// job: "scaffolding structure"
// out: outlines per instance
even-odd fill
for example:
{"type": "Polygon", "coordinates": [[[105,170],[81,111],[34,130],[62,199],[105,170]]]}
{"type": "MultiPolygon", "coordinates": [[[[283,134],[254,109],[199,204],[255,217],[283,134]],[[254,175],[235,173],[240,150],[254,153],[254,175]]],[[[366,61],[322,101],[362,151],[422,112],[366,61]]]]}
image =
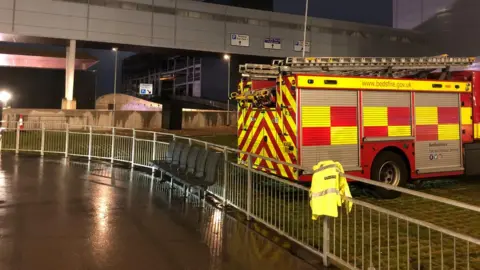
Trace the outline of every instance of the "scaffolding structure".
{"type": "Polygon", "coordinates": [[[162,96],[178,96],[201,97],[201,58],[197,57],[183,56],[176,56],[169,58],[158,65],[159,67],[155,69],[147,71],[147,75],[133,77],[126,80],[125,87],[128,91],[137,92],[138,94],[139,84],[153,84],[153,95],[162,96]]]}

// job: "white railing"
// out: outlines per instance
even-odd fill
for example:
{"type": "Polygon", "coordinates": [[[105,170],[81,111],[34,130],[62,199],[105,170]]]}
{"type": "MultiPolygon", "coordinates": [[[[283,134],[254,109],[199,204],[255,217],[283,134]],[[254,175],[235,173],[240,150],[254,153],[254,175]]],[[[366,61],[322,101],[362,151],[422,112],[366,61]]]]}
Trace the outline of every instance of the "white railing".
{"type": "MultiPolygon", "coordinates": [[[[409,269],[480,269],[480,243],[478,225],[480,221],[480,207],[473,205],[407,189],[393,187],[367,179],[346,175],[351,179],[371,185],[392,189],[403,193],[405,198],[410,197],[415,198],[415,205],[401,205],[397,207],[395,203],[387,203],[371,200],[347,199],[353,202],[353,207],[350,213],[340,208],[339,218],[326,218],[315,221],[311,219],[308,188],[284,179],[253,169],[256,159],[273,160],[219,145],[173,134],[121,128],[62,125],[49,126],[44,123],[31,123],[21,128],[15,123],[4,123],[0,146],[2,151],[21,152],[36,152],[42,155],[49,153],[83,157],[89,160],[98,159],[129,164],[132,167],[142,167],[154,170],[149,164],[150,160],[163,159],[166,155],[168,143],[174,140],[181,140],[213,150],[223,152],[224,158],[223,166],[219,166],[217,183],[207,190],[225,204],[245,214],[247,219],[262,223],[292,242],[322,257],[325,265],[331,263],[350,269],[378,269],[382,268],[409,269]],[[247,166],[237,164],[237,158],[240,154],[247,155],[247,166]],[[425,210],[403,211],[415,207],[420,204],[425,210]],[[451,225],[462,222],[461,230],[451,225]],[[453,208],[455,215],[450,217],[444,211],[451,213],[453,208]],[[446,215],[440,222],[434,217],[446,215]]],[[[306,170],[296,165],[274,161],[301,170],[306,170]]]]}

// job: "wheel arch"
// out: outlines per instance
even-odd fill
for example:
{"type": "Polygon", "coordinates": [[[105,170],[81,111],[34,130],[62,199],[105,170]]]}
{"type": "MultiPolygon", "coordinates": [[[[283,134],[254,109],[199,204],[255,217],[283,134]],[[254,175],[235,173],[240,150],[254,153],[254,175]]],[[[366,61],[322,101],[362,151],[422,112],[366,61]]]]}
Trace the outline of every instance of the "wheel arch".
{"type": "MultiPolygon", "coordinates": [[[[411,177],[410,173],[412,168],[412,167],[406,153],[401,148],[394,146],[387,146],[383,148],[375,155],[375,156],[372,161],[372,165],[374,164],[380,154],[386,152],[392,152],[400,156],[404,162],[406,166],[409,173],[408,174],[409,180],[411,177]]],[[[373,166],[370,166],[370,175],[372,175],[373,166]]]]}

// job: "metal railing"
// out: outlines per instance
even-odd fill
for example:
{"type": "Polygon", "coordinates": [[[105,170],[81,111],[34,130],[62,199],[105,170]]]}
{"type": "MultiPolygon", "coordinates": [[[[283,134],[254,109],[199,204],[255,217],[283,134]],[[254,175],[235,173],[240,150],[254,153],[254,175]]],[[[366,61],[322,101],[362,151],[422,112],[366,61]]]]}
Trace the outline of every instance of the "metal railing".
{"type": "Polygon", "coordinates": [[[0,146],[2,151],[23,152],[52,153],[61,154],[66,157],[77,156],[93,159],[122,162],[134,167],[141,167],[153,169],[148,163],[152,160],[165,158],[168,144],[171,140],[181,140],[210,149],[223,152],[224,162],[218,169],[218,182],[207,190],[226,205],[232,207],[245,214],[248,220],[254,220],[263,224],[292,242],[323,258],[323,264],[327,265],[331,263],[346,269],[480,269],[480,242],[478,228],[480,221],[480,207],[465,203],[403,188],[393,187],[367,179],[346,175],[351,179],[371,185],[395,190],[415,199],[418,206],[428,207],[429,215],[411,212],[403,212],[407,207],[398,200],[399,206],[365,199],[344,198],[354,203],[350,213],[343,207],[339,209],[339,218],[324,218],[317,220],[312,220],[309,202],[309,188],[266,173],[253,168],[262,161],[275,162],[301,170],[305,168],[215,144],[173,134],[121,128],[64,125],[60,127],[56,125],[50,128],[44,123],[30,123],[21,128],[14,123],[5,123],[0,146]],[[435,218],[453,209],[457,215],[444,222],[435,218]],[[246,155],[248,166],[237,164],[237,157],[246,155]],[[460,221],[465,229],[457,228],[460,221]]]}

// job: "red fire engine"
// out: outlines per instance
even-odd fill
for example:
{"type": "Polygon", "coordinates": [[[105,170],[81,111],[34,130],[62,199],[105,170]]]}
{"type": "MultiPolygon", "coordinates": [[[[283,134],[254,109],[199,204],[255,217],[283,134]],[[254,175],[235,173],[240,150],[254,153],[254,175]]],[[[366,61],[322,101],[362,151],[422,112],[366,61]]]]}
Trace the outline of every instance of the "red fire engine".
{"type": "MultiPolygon", "coordinates": [[[[272,65],[244,64],[240,68],[243,78],[238,91],[231,96],[238,101],[238,146],[241,150],[303,167],[308,169],[321,160],[331,159],[341,162],[348,173],[402,187],[410,179],[417,179],[465,174],[469,175],[480,174],[480,109],[476,103],[480,96],[480,72],[470,71],[466,68],[474,62],[474,58],[439,57],[399,58],[359,58],[295,57],[274,61],[272,65]],[[463,71],[451,71],[460,67],[463,71]]],[[[311,176],[308,172],[260,158],[256,158],[252,161],[254,168],[296,181],[311,181],[311,176]]],[[[397,197],[398,193],[390,190],[376,189],[376,195],[385,198],[397,197]]],[[[247,155],[240,155],[239,163],[247,165],[247,155]]]]}

